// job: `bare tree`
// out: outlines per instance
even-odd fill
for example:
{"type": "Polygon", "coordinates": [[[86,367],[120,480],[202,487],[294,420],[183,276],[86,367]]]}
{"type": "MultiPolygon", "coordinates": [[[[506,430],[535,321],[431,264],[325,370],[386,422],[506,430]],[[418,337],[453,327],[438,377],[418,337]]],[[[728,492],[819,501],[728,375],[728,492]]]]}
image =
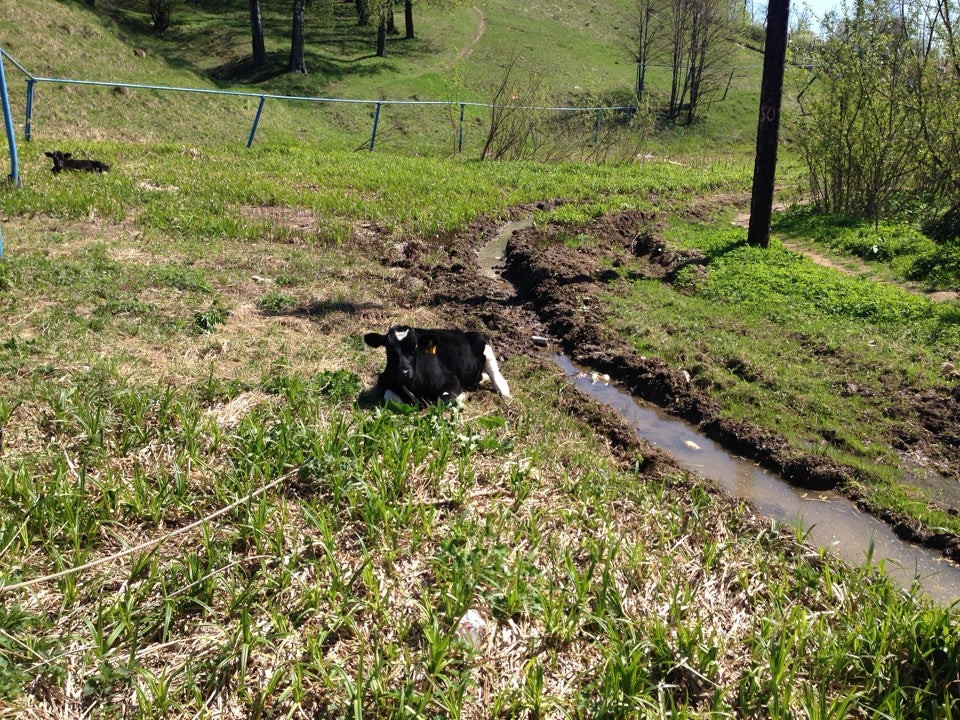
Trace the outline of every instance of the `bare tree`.
{"type": "Polygon", "coordinates": [[[664,0],[661,6],[662,19],[652,31],[661,43],[662,53],[669,59],[671,70],[671,84],[667,115],[674,120],[680,119],[688,125],[694,121],[705,97],[719,87],[720,81],[716,70],[729,49],[734,10],[727,0],[664,0]]]}
{"type": "Polygon", "coordinates": [[[371,19],[370,4],[370,0],[355,0],[356,7],[358,18],[358,25],[365,26],[369,24],[371,19]]]}
{"type": "Polygon", "coordinates": [[[479,159],[520,159],[524,154],[524,149],[528,147],[537,147],[540,142],[535,120],[533,114],[524,109],[535,104],[540,88],[540,75],[535,73],[526,81],[515,80],[513,75],[517,62],[515,57],[507,63],[501,78],[491,89],[489,123],[486,140],[479,159]]]}
{"type": "Polygon", "coordinates": [[[177,0],[148,0],[148,10],[150,14],[154,30],[158,35],[162,35],[172,26],[172,12],[177,0]]]}
{"type": "Polygon", "coordinates": [[[635,91],[638,103],[642,101],[643,97],[647,67],[653,57],[654,43],[657,32],[655,24],[654,0],[636,0],[635,9],[635,34],[633,38],[633,48],[632,53],[637,65],[637,74],[635,91]]]}
{"type": "Polygon", "coordinates": [[[388,14],[392,15],[392,4],[391,0],[380,0],[377,10],[378,24],[376,44],[376,56],[383,58],[387,56],[388,14]]]}
{"type": "Polygon", "coordinates": [[[685,93],[686,75],[684,69],[684,61],[688,54],[687,45],[690,34],[690,0],[668,0],[667,7],[668,14],[666,40],[671,66],[671,88],[668,109],[668,115],[673,119],[679,114],[685,93]]]}
{"type": "Polygon", "coordinates": [[[702,100],[710,93],[717,90],[719,83],[718,67],[726,50],[732,24],[729,7],[725,0],[690,0],[690,38],[687,48],[689,54],[686,73],[686,87],[687,103],[686,124],[692,124],[700,107],[702,100]]]}
{"type": "Polygon", "coordinates": [[[387,32],[392,35],[398,34],[397,33],[393,1],[391,0],[385,4],[384,10],[387,21],[387,32]]]}
{"type": "Polygon", "coordinates": [[[415,39],[413,11],[413,0],[404,0],[405,35],[405,39],[415,39]]]}

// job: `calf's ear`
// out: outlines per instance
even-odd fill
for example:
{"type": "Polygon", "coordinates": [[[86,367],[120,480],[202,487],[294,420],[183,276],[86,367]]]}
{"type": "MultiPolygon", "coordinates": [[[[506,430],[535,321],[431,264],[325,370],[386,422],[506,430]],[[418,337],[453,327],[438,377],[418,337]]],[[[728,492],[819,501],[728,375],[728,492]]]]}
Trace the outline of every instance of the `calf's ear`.
{"type": "Polygon", "coordinates": [[[383,347],[386,343],[386,335],[378,333],[368,333],[364,335],[364,340],[365,344],[371,347],[383,347]]]}

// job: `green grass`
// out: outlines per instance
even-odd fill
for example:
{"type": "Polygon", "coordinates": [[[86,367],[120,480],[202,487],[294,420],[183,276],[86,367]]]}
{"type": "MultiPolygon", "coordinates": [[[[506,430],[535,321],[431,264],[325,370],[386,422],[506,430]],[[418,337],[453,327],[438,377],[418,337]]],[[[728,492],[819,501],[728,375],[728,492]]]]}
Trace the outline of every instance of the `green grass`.
{"type": "MultiPolygon", "coordinates": [[[[751,168],[738,141],[719,153],[713,128],[737,129],[722,117],[666,140],[685,163],[493,163],[399,155],[389,141],[416,134],[416,119],[387,133],[382,153],[354,153],[370,118],[344,112],[318,123],[318,110],[269,104],[261,143],[242,151],[254,104],[236,100],[237,114],[195,97],[42,87],[35,144],[21,146],[24,188],[0,187],[5,252],[0,274],[0,712],[5,717],[512,717],[948,717],[956,713],[959,634],[954,609],[932,607],[919,591],[895,589],[875,567],[848,568],[670,466],[618,460],[590,426],[569,413],[570,387],[530,358],[517,355],[502,364],[516,395],[511,405],[478,391],[464,408],[369,407],[365,395],[384,359],[362,342],[362,332],[398,321],[429,324],[441,318],[382,256],[399,241],[437,242],[481,217],[505,218],[520,205],[561,199],[569,202],[537,216],[572,225],[624,207],[670,212],[706,196],[743,191],[751,168]],[[104,176],[52,175],[42,152],[68,139],[113,166],[104,176]],[[457,638],[457,621],[469,607],[480,611],[490,631],[479,649],[457,638]]],[[[688,365],[679,342],[705,356],[695,377],[753,405],[744,377],[779,378],[790,350],[803,359],[781,391],[819,423],[836,377],[803,386],[805,349],[856,343],[872,384],[886,371],[922,378],[932,354],[954,347],[947,312],[817,270],[777,246],[764,255],[742,247],[716,224],[672,226],[669,242],[702,245],[713,258],[707,280],[678,293],[648,281],[633,288],[651,327],[671,323],[675,336],[637,336],[673,363],[688,365]],[[780,357],[765,358],[741,338],[750,331],[764,344],[792,343],[780,357]],[[830,312],[811,314],[823,294],[831,297],[830,312]]],[[[531,68],[557,66],[559,96],[613,97],[632,80],[632,66],[616,60],[611,3],[559,13],[568,54],[540,41],[531,5],[484,3],[489,32],[468,58],[445,69],[471,34],[472,6],[423,17],[420,50],[399,43],[389,62],[375,65],[364,45],[319,44],[310,51],[311,76],[264,79],[257,89],[339,94],[477,92],[522,26],[531,68]]],[[[209,73],[246,53],[244,24],[207,3],[184,6],[190,20],[164,41],[149,36],[138,13],[76,3],[0,0],[0,14],[18,27],[3,46],[38,72],[175,84],[220,86],[209,73]]],[[[839,420],[813,426],[833,434],[825,451],[867,464],[884,456],[839,420]]],[[[287,24],[282,14],[268,17],[268,48],[277,62],[287,24]]],[[[808,428],[785,425],[798,442],[812,442],[808,428]]]]}
{"type": "MultiPolygon", "coordinates": [[[[210,699],[241,714],[341,715],[361,706],[370,715],[507,713],[514,716],[560,709],[585,718],[671,709],[690,718],[728,712],[790,718],[794,706],[813,703],[831,706],[825,717],[844,717],[845,708],[880,708],[902,717],[951,706],[955,627],[950,614],[914,604],[868,572],[850,573],[821,557],[813,568],[785,537],[755,524],[749,512],[695,486],[679,493],[675,478],[640,478],[605,461],[592,436],[541,403],[537,414],[462,416],[440,408],[419,415],[349,407],[360,383],[349,371],[306,376],[273,372],[251,388],[142,386],[106,373],[50,398],[46,424],[52,443],[2,466],[3,517],[19,519],[4,527],[7,584],[95,559],[232,506],[232,510],[182,536],[43,585],[44,593],[7,593],[2,639],[7,651],[0,675],[8,711],[37,706],[23,684],[51,688],[72,682],[76,701],[95,717],[110,717],[117,705],[136,700],[140,716],[204,713],[210,699]],[[480,651],[456,639],[456,620],[470,607],[480,609],[491,631],[480,651]],[[214,411],[254,391],[260,398],[238,422],[214,411]],[[146,452],[166,460],[150,467],[137,462],[146,452]],[[260,489],[282,476],[284,485],[260,489]]],[[[530,397],[558,389],[551,377],[528,373],[530,397]]]]}
{"type": "Polygon", "coordinates": [[[910,467],[897,450],[896,442],[908,429],[896,408],[901,388],[929,388],[931,393],[950,393],[949,383],[939,375],[941,362],[960,353],[960,320],[955,303],[938,303],[898,287],[823,267],[774,241],[767,251],[745,245],[742,229],[674,222],[664,238],[674,246],[698,248],[707,255],[707,274],[668,285],[658,280],[637,280],[627,293],[609,297],[613,326],[633,341],[640,353],[663,357],[671,366],[688,370],[695,384],[721,401],[724,414],[779,432],[800,449],[824,454],[855,469],[859,479],[871,488],[873,503],[909,514],[928,526],[960,531],[960,523],[943,511],[917,503],[903,483],[910,467]]]}
{"type": "Polygon", "coordinates": [[[828,248],[839,255],[857,258],[868,263],[872,277],[888,273],[891,278],[902,283],[915,283],[929,290],[957,290],[960,286],[960,250],[956,241],[938,244],[915,228],[905,224],[892,222],[875,223],[828,215],[817,215],[805,208],[796,208],[777,221],[776,228],[788,238],[805,238],[819,246],[828,248]]]}
{"type": "MultiPolygon", "coordinates": [[[[367,407],[362,398],[383,358],[362,343],[363,331],[388,324],[399,301],[409,303],[400,321],[435,321],[379,257],[393,243],[462,229],[478,215],[506,217],[512,207],[548,197],[576,201],[541,215],[572,224],[625,206],[646,208],[740,187],[745,168],[723,161],[695,173],[667,162],[609,166],[492,163],[354,154],[319,155],[281,145],[238,154],[221,146],[203,146],[201,161],[172,147],[101,143],[94,149],[117,165],[106,177],[53,176],[39,166],[23,189],[3,189],[5,288],[0,296],[0,423],[0,579],[6,588],[0,625],[0,708],[13,717],[49,712],[48,696],[70,717],[205,715],[215,706],[243,716],[490,716],[759,715],[791,718],[798,708],[832,718],[883,711],[894,717],[941,716],[953,708],[958,636],[953,613],[893,587],[872,568],[853,570],[797,544],[793,536],[674,470],[617,462],[591,428],[567,414],[563,401],[574,390],[522,355],[503,364],[517,397],[509,408],[486,392],[475,393],[464,410],[367,407]],[[457,639],[457,621],[469,607],[479,610],[491,631],[478,650],[457,639]]],[[[645,288],[647,312],[660,297],[706,330],[738,327],[722,310],[728,297],[756,294],[766,275],[749,269],[798,266],[777,246],[766,256],[735,245],[728,233],[694,230],[717,264],[702,298],[645,288]]],[[[868,307],[879,332],[904,325],[889,300],[868,307]]],[[[27,148],[25,166],[40,165],[40,151],[27,148]]],[[[753,363],[731,339],[729,357],[753,363]]],[[[831,282],[803,265],[811,284],[831,282]]],[[[766,326],[759,306],[749,322],[766,326]]]]}
{"type": "MultiPolygon", "coordinates": [[[[250,52],[247,6],[240,2],[179,4],[171,30],[161,38],[153,33],[144,7],[116,0],[99,0],[92,9],[83,3],[28,0],[6,3],[5,16],[18,32],[5,39],[4,49],[37,76],[247,92],[255,96],[247,98],[41,83],[37,87],[32,132],[40,142],[84,142],[110,139],[199,144],[246,141],[257,109],[257,93],[366,100],[421,100],[451,102],[452,106],[383,106],[376,147],[411,154],[452,155],[460,135],[458,102],[489,103],[508,66],[514,67],[516,101],[545,106],[623,105],[632,102],[636,67],[628,49],[634,10],[629,2],[613,0],[557,8],[548,4],[522,4],[493,0],[474,6],[435,7],[428,3],[415,8],[417,39],[389,38],[387,58],[374,57],[375,27],[357,28],[353,7],[345,3],[322,3],[307,10],[307,75],[287,74],[289,8],[266,4],[263,8],[269,68],[255,74],[247,68],[250,52]]],[[[756,52],[737,49],[731,57],[732,78],[725,76],[721,93],[711,101],[704,121],[689,129],[668,129],[648,139],[641,122],[632,133],[621,134],[607,118],[599,149],[593,146],[594,114],[572,121],[567,114],[539,116],[539,133],[561,132],[552,123],[565,116],[568,122],[551,154],[561,148],[565,157],[631,157],[635,152],[672,155],[728,154],[742,160],[752,152],[754,125],[742,120],[756,113],[759,64],[756,52]]],[[[370,143],[374,104],[309,103],[273,100],[266,102],[256,142],[271,144],[294,142],[330,150],[356,150],[370,143]]],[[[464,155],[477,158],[487,133],[488,110],[467,107],[463,127],[464,155]]],[[[663,102],[670,84],[667,70],[656,66],[649,72],[648,91],[655,104],[663,102]]],[[[25,90],[19,70],[8,69],[15,115],[22,124],[25,90]]]]}

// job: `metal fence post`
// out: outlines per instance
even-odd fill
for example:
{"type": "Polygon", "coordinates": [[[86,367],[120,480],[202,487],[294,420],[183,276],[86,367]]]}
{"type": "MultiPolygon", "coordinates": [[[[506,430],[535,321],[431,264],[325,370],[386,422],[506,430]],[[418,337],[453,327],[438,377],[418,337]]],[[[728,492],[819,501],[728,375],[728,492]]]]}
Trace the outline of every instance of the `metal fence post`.
{"type": "MultiPolygon", "coordinates": [[[[16,143],[14,132],[7,86],[2,55],[0,55],[0,99],[2,99],[2,106],[11,162],[11,173],[9,178],[16,186],[20,186],[19,167],[16,143]]],[[[2,248],[0,248],[0,253],[2,253],[2,248]]]]}
{"type": "Polygon", "coordinates": [[[374,149],[378,126],[380,113],[382,105],[379,101],[376,106],[375,115],[373,125],[372,133],[369,146],[369,150],[372,152],[374,149]]]}
{"type": "Polygon", "coordinates": [[[457,152],[462,153],[463,131],[464,113],[465,107],[465,103],[460,103],[459,129],[458,134],[458,139],[457,152]]]}
{"type": "Polygon", "coordinates": [[[603,112],[603,108],[597,108],[597,113],[593,143],[595,145],[597,144],[599,137],[602,116],[603,112]]]}
{"type": "Polygon", "coordinates": [[[252,146],[261,116],[263,108],[267,97],[261,96],[255,118],[252,126],[247,144],[248,149],[252,146]]]}
{"type": "MultiPolygon", "coordinates": [[[[2,54],[0,54],[0,98],[2,98],[2,104],[4,119],[11,159],[11,173],[8,179],[18,186],[20,183],[16,145],[10,107],[9,99],[2,54]]],[[[2,232],[0,232],[0,259],[3,259],[3,249],[2,232]]]]}
{"type": "Polygon", "coordinates": [[[32,118],[34,97],[35,85],[35,81],[32,77],[27,80],[26,97],[25,124],[25,141],[31,141],[32,129],[32,118]]]}

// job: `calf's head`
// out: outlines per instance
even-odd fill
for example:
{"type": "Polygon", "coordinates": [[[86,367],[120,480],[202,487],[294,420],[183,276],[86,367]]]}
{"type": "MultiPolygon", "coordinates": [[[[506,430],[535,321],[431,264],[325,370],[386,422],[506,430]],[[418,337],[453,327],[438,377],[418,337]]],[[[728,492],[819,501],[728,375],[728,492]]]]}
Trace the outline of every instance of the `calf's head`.
{"type": "Polygon", "coordinates": [[[63,170],[64,160],[72,156],[70,153],[65,154],[60,151],[49,152],[45,152],[45,156],[51,158],[53,162],[52,172],[57,173],[63,170]]]}
{"type": "Polygon", "coordinates": [[[373,347],[384,347],[387,355],[387,364],[384,372],[385,376],[407,383],[413,380],[416,373],[418,356],[421,350],[428,353],[436,353],[436,343],[428,339],[421,349],[420,340],[415,330],[407,326],[396,326],[388,330],[386,334],[374,333],[368,333],[364,336],[364,340],[367,345],[373,347]]]}

